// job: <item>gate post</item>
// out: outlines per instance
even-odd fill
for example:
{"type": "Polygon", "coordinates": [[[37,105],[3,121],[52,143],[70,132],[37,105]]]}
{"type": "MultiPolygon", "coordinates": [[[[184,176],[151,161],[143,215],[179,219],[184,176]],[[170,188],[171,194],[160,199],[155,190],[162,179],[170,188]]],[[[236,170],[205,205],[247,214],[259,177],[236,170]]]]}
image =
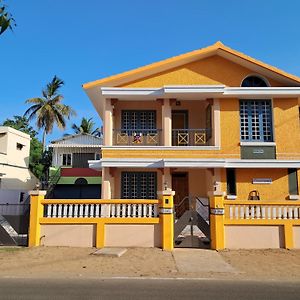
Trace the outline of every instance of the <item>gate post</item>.
{"type": "Polygon", "coordinates": [[[30,191],[30,213],[29,234],[29,239],[28,246],[30,247],[39,246],[40,244],[41,228],[40,224],[40,220],[43,216],[43,206],[41,203],[42,200],[44,200],[44,196],[46,195],[46,191],[30,191]]]}
{"type": "Polygon", "coordinates": [[[162,242],[162,249],[166,251],[172,251],[174,248],[174,210],[173,197],[175,194],[175,192],[169,189],[168,189],[164,191],[160,193],[159,193],[161,197],[160,196],[159,214],[161,232],[162,242]]]}
{"type": "Polygon", "coordinates": [[[215,250],[220,250],[225,248],[224,225],[224,196],[222,192],[214,192],[210,197],[210,219],[211,241],[211,248],[215,250]]]}

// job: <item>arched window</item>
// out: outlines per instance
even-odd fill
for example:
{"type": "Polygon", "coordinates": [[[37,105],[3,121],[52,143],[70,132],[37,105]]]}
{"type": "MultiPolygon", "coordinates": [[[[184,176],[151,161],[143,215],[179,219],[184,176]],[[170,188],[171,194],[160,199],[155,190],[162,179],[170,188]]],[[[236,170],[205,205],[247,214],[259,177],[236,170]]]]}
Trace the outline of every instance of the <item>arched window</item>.
{"type": "Polygon", "coordinates": [[[77,178],[75,182],[76,185],[84,185],[88,184],[88,181],[84,178],[77,178]]]}
{"type": "Polygon", "coordinates": [[[241,87],[266,87],[268,86],[267,82],[263,79],[259,77],[255,76],[247,76],[242,82],[241,87]]]}

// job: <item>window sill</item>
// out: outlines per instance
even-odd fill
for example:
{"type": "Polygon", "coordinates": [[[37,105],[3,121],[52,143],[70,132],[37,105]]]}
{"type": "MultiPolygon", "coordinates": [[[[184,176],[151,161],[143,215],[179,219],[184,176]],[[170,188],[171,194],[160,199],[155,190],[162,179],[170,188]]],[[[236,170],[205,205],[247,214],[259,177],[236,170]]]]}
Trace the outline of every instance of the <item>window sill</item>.
{"type": "Polygon", "coordinates": [[[299,195],[289,195],[289,200],[299,200],[299,195]]]}
{"type": "Polygon", "coordinates": [[[225,197],[229,200],[236,200],[237,199],[237,195],[228,195],[225,197]]]}
{"type": "Polygon", "coordinates": [[[276,143],[274,142],[240,142],[240,146],[276,146],[276,143]]]}

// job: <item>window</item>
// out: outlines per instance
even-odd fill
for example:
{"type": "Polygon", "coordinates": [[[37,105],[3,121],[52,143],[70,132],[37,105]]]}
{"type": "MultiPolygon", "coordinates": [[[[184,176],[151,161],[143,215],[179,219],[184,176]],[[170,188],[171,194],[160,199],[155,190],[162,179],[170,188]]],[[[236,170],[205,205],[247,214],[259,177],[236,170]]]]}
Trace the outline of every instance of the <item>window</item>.
{"type": "Polygon", "coordinates": [[[22,150],[24,146],[24,145],[20,143],[16,143],[16,149],[18,150],[22,150]]]}
{"type": "Polygon", "coordinates": [[[72,162],[72,154],[63,154],[62,165],[65,166],[71,166],[72,162]]]}
{"type": "Polygon", "coordinates": [[[273,141],[272,122],[272,109],[270,100],[240,100],[240,125],[241,141],[250,141],[265,142],[269,142],[273,141]]]}
{"type": "Polygon", "coordinates": [[[291,169],[293,168],[289,169],[288,170],[288,176],[289,194],[292,195],[298,195],[299,192],[298,187],[298,182],[297,169],[291,169]]]}
{"type": "Polygon", "coordinates": [[[241,86],[242,87],[266,87],[268,86],[266,82],[266,81],[259,77],[255,76],[249,76],[243,80],[241,86]]]}
{"type": "Polygon", "coordinates": [[[232,169],[228,168],[227,170],[226,168],[227,185],[227,195],[236,195],[236,178],[235,169],[232,169]]]}
{"type": "Polygon", "coordinates": [[[138,110],[134,111],[125,110],[123,111],[122,112],[122,119],[121,121],[122,125],[122,129],[143,130],[156,129],[156,111],[146,111],[148,110],[142,111],[143,110],[139,111],[138,110]]]}
{"type": "Polygon", "coordinates": [[[122,172],[121,179],[121,199],[157,199],[157,176],[156,172],[122,172]]]}

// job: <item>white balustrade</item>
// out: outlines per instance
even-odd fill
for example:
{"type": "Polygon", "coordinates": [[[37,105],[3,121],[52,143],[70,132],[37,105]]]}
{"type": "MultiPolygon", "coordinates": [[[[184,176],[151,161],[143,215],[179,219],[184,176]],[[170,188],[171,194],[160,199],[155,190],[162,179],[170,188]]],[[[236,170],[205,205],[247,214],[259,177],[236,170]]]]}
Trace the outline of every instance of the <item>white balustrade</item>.
{"type": "Polygon", "coordinates": [[[66,201],[66,203],[52,204],[44,204],[45,208],[45,212],[44,214],[46,218],[149,218],[158,217],[158,204],[143,204],[139,203],[135,204],[119,203],[113,203],[109,204],[105,203],[93,204],[84,203],[77,204],[73,203],[71,204],[66,201]]]}
{"type": "Polygon", "coordinates": [[[283,220],[290,219],[299,219],[300,213],[300,206],[279,205],[281,206],[275,205],[255,205],[251,204],[247,205],[232,205],[230,204],[226,210],[226,217],[232,220],[262,219],[265,220],[278,219],[283,220]]]}

